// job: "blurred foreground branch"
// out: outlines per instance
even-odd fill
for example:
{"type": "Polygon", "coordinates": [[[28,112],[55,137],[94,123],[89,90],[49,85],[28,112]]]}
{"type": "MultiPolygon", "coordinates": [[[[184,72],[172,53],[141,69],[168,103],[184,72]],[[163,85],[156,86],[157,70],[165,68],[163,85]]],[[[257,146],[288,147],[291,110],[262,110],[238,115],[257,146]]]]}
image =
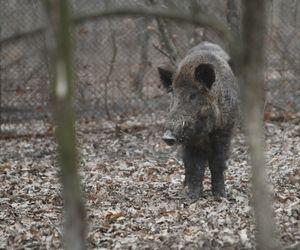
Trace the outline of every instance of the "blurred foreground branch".
{"type": "MultiPolygon", "coordinates": [[[[120,8],[112,8],[108,9],[82,16],[76,17],[73,21],[77,24],[90,20],[97,19],[110,16],[133,16],[156,17],[163,18],[179,22],[189,23],[193,24],[198,25],[204,28],[210,28],[220,36],[220,38],[232,45],[237,42],[225,23],[221,21],[210,15],[203,14],[198,13],[197,15],[192,15],[190,12],[179,10],[170,9],[172,10],[153,9],[135,8],[122,7],[120,8]]],[[[235,50],[234,47],[230,46],[232,50],[235,50]]]]}
{"type": "MultiPolygon", "coordinates": [[[[103,18],[111,16],[133,16],[156,17],[163,18],[179,22],[189,23],[200,26],[204,28],[210,28],[219,35],[221,39],[222,39],[230,45],[230,49],[232,53],[236,54],[237,42],[225,23],[217,19],[212,16],[197,12],[197,14],[191,14],[190,12],[174,9],[162,10],[164,9],[149,9],[143,8],[121,7],[109,7],[109,8],[80,16],[73,18],[73,22],[76,24],[79,24],[96,19],[103,18]]],[[[26,32],[22,33],[0,40],[0,44],[8,43],[25,36],[35,35],[35,34],[40,32],[44,29],[39,28],[39,29],[26,32]]]]}
{"type": "Polygon", "coordinates": [[[264,152],[264,136],[262,124],[264,73],[264,61],[265,37],[264,39],[266,21],[265,6],[265,0],[254,0],[248,1],[243,1],[244,6],[243,21],[243,28],[242,39],[243,47],[240,64],[241,96],[244,118],[250,150],[252,169],[252,182],[254,209],[257,232],[256,237],[258,249],[265,250],[278,248],[275,238],[274,231],[273,213],[267,181],[264,152]]]}
{"type": "Polygon", "coordinates": [[[79,178],[77,174],[77,156],[75,132],[74,121],[74,112],[72,104],[73,92],[72,65],[72,50],[70,22],[70,14],[67,0],[62,1],[58,0],[47,0],[45,3],[51,27],[51,32],[53,32],[55,39],[53,39],[49,52],[52,60],[53,81],[52,82],[52,92],[54,96],[54,116],[56,124],[56,136],[58,144],[59,158],[61,169],[61,175],[64,193],[65,219],[65,239],[67,249],[85,249],[84,241],[85,237],[84,211],[79,182],[79,178]]]}

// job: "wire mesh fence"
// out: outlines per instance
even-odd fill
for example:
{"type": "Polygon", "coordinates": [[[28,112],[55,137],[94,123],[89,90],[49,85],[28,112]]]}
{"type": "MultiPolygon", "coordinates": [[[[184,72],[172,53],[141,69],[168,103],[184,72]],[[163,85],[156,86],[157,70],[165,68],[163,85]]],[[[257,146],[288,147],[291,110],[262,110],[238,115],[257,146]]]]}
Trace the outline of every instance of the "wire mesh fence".
{"type": "MultiPolygon", "coordinates": [[[[158,50],[163,47],[155,18],[137,17],[124,17],[120,18],[93,19],[76,26],[74,30],[74,72],[76,76],[76,91],[75,104],[78,116],[87,118],[94,117],[112,119],[119,116],[125,117],[132,114],[150,113],[166,109],[168,103],[168,99],[160,87],[155,67],[169,59],[158,50]]],[[[45,28],[47,24],[41,1],[34,1],[0,0],[1,42],[0,68],[1,108],[1,131],[10,131],[10,124],[17,124],[27,132],[31,132],[36,129],[31,125],[26,127],[27,121],[48,121],[51,116],[51,101],[49,93],[49,70],[46,49],[51,40],[45,28]],[[26,32],[30,34],[25,36],[18,35],[26,32]]],[[[268,7],[268,25],[266,61],[266,78],[267,104],[285,111],[299,110],[300,106],[299,101],[300,92],[299,81],[300,57],[299,31],[300,23],[300,5],[298,0],[273,0],[268,7]]],[[[222,44],[217,35],[210,31],[193,25],[182,24],[166,21],[169,33],[181,56],[191,47],[201,41],[206,40],[222,44]]],[[[198,1],[201,10],[216,16],[225,23],[227,10],[226,1],[203,1],[198,1]]],[[[72,0],[72,8],[75,16],[87,14],[96,9],[104,9],[107,3],[103,1],[72,0]]],[[[159,1],[159,8],[175,7],[189,9],[191,6],[189,1],[159,1]]],[[[133,8],[150,5],[148,1],[136,1],[132,0],[125,3],[133,8]]],[[[121,5],[121,1],[112,1],[111,4],[121,5]]]]}

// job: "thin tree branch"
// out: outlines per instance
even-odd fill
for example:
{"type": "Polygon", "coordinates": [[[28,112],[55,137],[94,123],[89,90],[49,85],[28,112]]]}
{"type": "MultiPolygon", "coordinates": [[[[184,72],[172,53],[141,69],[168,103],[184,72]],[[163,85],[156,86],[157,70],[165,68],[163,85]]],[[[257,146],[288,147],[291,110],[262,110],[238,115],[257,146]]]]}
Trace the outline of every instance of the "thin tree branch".
{"type": "Polygon", "coordinates": [[[17,33],[9,37],[1,39],[0,42],[1,45],[5,45],[18,40],[23,39],[37,35],[43,34],[46,30],[46,27],[41,27],[31,30],[17,33]]]}
{"type": "Polygon", "coordinates": [[[159,47],[159,46],[153,43],[152,46],[163,55],[166,56],[172,63],[172,59],[170,55],[166,52],[160,48],[159,47]]]}

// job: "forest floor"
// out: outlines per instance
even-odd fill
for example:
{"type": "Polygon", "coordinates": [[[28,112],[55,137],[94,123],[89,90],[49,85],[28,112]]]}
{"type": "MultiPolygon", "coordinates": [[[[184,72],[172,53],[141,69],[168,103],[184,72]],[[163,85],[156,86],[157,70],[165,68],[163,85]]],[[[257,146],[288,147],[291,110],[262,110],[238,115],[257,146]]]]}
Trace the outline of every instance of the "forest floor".
{"type": "MultiPolygon", "coordinates": [[[[80,174],[86,205],[88,228],[87,236],[88,248],[121,249],[253,249],[255,230],[251,200],[250,168],[243,134],[237,131],[233,141],[231,157],[228,161],[228,169],[226,175],[227,197],[219,201],[214,200],[210,191],[210,179],[208,170],[204,181],[205,197],[194,203],[190,202],[183,187],[184,172],[181,160],[176,148],[169,147],[160,140],[163,120],[151,115],[140,117],[133,117],[124,122],[119,122],[117,127],[113,122],[101,121],[79,122],[77,131],[80,150],[80,174]]],[[[62,248],[62,210],[63,202],[55,151],[56,145],[52,136],[34,135],[12,137],[5,136],[0,139],[0,182],[2,186],[0,190],[0,249],[37,248],[62,248]]],[[[277,235],[284,247],[300,241],[300,119],[292,119],[285,122],[275,123],[265,122],[266,148],[266,160],[274,203],[273,207],[277,228],[277,235]]]]}

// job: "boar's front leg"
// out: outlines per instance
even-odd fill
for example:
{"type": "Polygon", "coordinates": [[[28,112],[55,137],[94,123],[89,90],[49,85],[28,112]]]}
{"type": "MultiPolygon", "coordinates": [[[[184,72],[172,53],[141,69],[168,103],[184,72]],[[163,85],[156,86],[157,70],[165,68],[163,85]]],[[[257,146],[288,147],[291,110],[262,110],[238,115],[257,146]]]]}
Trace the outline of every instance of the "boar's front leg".
{"type": "Polygon", "coordinates": [[[216,197],[225,197],[225,195],[224,172],[226,169],[226,161],[229,155],[230,143],[231,138],[231,134],[225,133],[227,134],[221,133],[217,133],[212,136],[211,145],[212,149],[209,158],[209,168],[211,173],[212,191],[213,195],[216,197]]]}
{"type": "Polygon", "coordinates": [[[207,163],[207,159],[204,154],[203,154],[197,150],[197,148],[192,147],[184,146],[183,151],[183,159],[185,170],[185,178],[184,185],[188,185],[188,195],[192,200],[196,200],[202,195],[203,189],[203,181],[206,163],[207,163]]]}

